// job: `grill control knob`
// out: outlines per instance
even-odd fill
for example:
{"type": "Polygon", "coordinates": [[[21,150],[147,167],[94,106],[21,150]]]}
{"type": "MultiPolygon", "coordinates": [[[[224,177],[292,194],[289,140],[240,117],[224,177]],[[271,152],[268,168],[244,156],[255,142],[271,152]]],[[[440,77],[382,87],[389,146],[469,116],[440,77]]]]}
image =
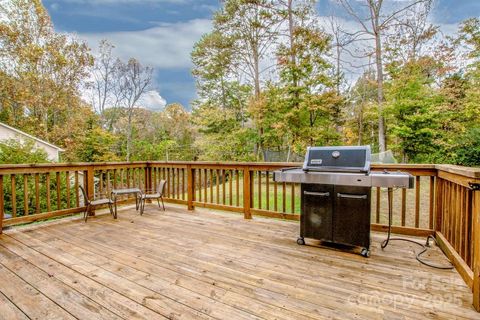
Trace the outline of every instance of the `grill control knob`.
{"type": "Polygon", "coordinates": [[[332,153],[332,157],[336,159],[340,157],[340,152],[338,151],[333,151],[332,153]]]}

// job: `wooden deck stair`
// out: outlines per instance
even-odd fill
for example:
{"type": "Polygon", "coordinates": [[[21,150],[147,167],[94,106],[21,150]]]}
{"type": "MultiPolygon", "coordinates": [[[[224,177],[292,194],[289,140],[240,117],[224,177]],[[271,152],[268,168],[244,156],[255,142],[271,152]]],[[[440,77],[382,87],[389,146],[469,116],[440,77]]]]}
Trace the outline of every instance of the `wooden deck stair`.
{"type": "MultiPolygon", "coordinates": [[[[415,246],[403,243],[392,243],[384,252],[378,247],[385,233],[373,233],[372,257],[367,259],[353,254],[316,247],[313,241],[310,246],[298,246],[295,241],[299,223],[261,218],[246,220],[238,214],[216,212],[197,208],[193,213],[170,203],[164,213],[152,205],[146,207],[145,215],[139,216],[131,206],[120,210],[117,221],[108,215],[98,215],[85,223],[77,219],[7,230],[0,237],[0,319],[7,319],[229,319],[454,319],[479,319],[472,305],[472,292],[455,270],[435,270],[422,265],[414,258],[415,246]]],[[[429,256],[435,263],[446,263],[445,257],[437,247],[429,256]]]]}

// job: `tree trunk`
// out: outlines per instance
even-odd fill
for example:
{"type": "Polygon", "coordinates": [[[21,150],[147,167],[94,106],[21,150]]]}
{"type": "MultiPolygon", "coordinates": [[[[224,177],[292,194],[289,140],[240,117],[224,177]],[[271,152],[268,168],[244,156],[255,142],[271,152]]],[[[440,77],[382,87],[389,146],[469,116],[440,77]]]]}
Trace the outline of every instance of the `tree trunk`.
{"type": "Polygon", "coordinates": [[[130,160],[131,145],[132,127],[131,123],[132,121],[132,111],[129,111],[128,120],[127,133],[127,137],[126,156],[126,161],[129,162],[130,160]]]}
{"type": "Polygon", "coordinates": [[[384,99],[383,86],[383,82],[384,78],[383,73],[382,50],[380,30],[376,29],[375,36],[376,67],[377,77],[377,93],[378,115],[378,134],[379,152],[381,153],[386,151],[385,125],[383,114],[383,103],[384,99]]]}

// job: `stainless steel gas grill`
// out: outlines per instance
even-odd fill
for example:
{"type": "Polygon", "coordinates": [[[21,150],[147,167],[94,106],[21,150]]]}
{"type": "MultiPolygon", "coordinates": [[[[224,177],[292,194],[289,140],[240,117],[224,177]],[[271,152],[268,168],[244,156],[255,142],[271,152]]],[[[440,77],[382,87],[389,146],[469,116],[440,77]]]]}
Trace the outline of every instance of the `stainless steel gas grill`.
{"type": "Polygon", "coordinates": [[[305,161],[302,168],[289,168],[274,172],[274,180],[278,182],[301,183],[301,223],[300,236],[297,241],[298,244],[305,244],[305,237],[324,241],[329,243],[361,247],[361,255],[369,257],[370,237],[371,187],[400,188],[413,188],[414,178],[410,174],[401,172],[370,172],[370,146],[344,147],[309,147],[306,154],[305,161]]]}

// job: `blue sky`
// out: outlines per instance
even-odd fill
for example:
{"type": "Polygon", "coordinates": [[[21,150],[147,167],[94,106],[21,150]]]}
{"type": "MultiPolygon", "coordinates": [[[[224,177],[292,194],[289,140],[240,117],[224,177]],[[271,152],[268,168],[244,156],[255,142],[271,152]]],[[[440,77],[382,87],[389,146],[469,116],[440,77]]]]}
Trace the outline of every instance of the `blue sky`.
{"type": "MultiPolygon", "coordinates": [[[[167,103],[179,102],[188,108],[191,100],[195,97],[194,81],[190,73],[191,64],[189,55],[194,44],[202,34],[210,31],[212,14],[220,5],[220,0],[44,0],[43,3],[49,12],[57,31],[75,33],[78,37],[87,41],[91,47],[95,48],[100,40],[106,38],[116,46],[114,53],[124,59],[135,57],[145,64],[155,68],[155,88],[158,93],[152,93],[148,98],[148,105],[155,109],[160,108],[165,99],[167,103]]],[[[442,25],[444,30],[450,31],[455,29],[455,25],[466,18],[480,15],[480,0],[437,0],[432,17],[433,22],[442,25]]],[[[332,12],[342,17],[342,11],[331,7],[333,0],[320,0],[318,4],[319,15],[327,15],[332,12]]]]}

